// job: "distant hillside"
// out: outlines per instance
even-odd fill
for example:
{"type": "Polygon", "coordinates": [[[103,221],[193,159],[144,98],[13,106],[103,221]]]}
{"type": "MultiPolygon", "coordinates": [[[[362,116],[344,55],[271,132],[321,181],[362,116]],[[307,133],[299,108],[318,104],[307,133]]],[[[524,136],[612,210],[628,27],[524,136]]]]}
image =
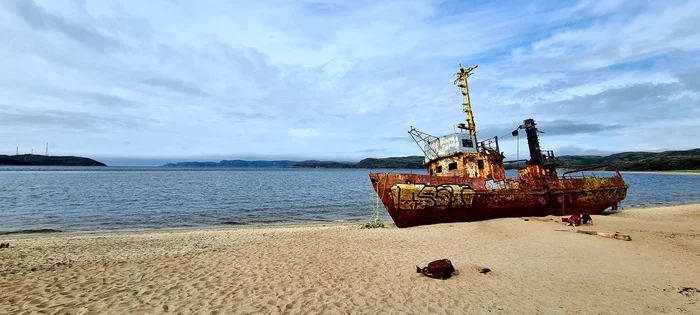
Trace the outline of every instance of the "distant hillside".
{"type": "Polygon", "coordinates": [[[423,156],[410,156],[406,157],[368,158],[362,160],[358,163],[349,163],[329,161],[308,160],[302,161],[281,160],[271,161],[224,160],[220,162],[187,162],[169,163],[162,166],[169,167],[194,168],[200,167],[211,168],[306,168],[366,168],[370,169],[375,168],[406,169],[418,169],[423,168],[423,156]]]}
{"type": "Polygon", "coordinates": [[[187,162],[169,163],[162,166],[165,167],[201,167],[214,168],[218,167],[237,168],[286,168],[299,163],[325,163],[327,162],[315,161],[298,161],[284,160],[266,161],[258,160],[254,161],[238,160],[223,160],[219,162],[187,162]]]}
{"type": "Polygon", "coordinates": [[[294,168],[354,168],[355,164],[348,163],[334,162],[300,162],[294,164],[289,167],[294,168]]]}
{"type": "MultiPolygon", "coordinates": [[[[656,153],[652,152],[628,152],[618,153],[606,156],[588,155],[572,155],[556,157],[556,163],[558,167],[569,168],[582,168],[606,164],[610,164],[614,166],[605,168],[609,170],[617,169],[623,171],[659,171],[682,170],[700,170],[700,149],[693,149],[684,151],[668,151],[656,153]]],[[[505,168],[516,168],[516,164],[509,164],[505,168]]],[[[521,162],[521,166],[525,163],[521,162]]]]}
{"type": "Polygon", "coordinates": [[[350,168],[373,169],[381,168],[392,169],[420,169],[424,168],[423,164],[424,156],[408,156],[406,157],[372,158],[366,158],[355,164],[334,162],[301,162],[293,165],[290,167],[299,168],[350,168]]]}
{"type": "Polygon", "coordinates": [[[26,154],[24,155],[0,155],[0,165],[22,165],[45,166],[106,166],[105,164],[89,158],[72,156],[48,156],[40,155],[26,154]]]}
{"type": "MultiPolygon", "coordinates": [[[[682,151],[669,151],[657,153],[647,152],[626,152],[614,154],[607,156],[583,156],[573,155],[557,157],[557,166],[568,168],[581,168],[605,164],[611,164],[619,170],[632,171],[656,171],[679,170],[700,170],[700,149],[682,151]]],[[[309,161],[292,161],[288,160],[272,161],[260,161],[226,160],[219,162],[190,162],[170,163],[163,166],[168,167],[224,167],[247,168],[351,168],[374,169],[380,168],[389,169],[423,169],[424,156],[408,156],[406,157],[371,158],[364,159],[357,163],[349,163],[313,160],[309,161]]],[[[506,168],[514,168],[516,165],[507,165],[506,168]]]]}
{"type": "Polygon", "coordinates": [[[424,156],[408,156],[406,157],[400,157],[378,158],[367,158],[362,160],[355,165],[356,168],[372,168],[405,169],[420,169],[425,168],[424,163],[424,156]]]}
{"type": "Polygon", "coordinates": [[[619,170],[626,171],[657,171],[680,170],[700,170],[700,149],[693,149],[684,151],[667,151],[658,153],[650,152],[626,152],[614,154],[606,156],[567,156],[557,157],[557,162],[558,166],[570,168],[580,168],[603,164],[611,164],[619,170]]]}
{"type": "MultiPolygon", "coordinates": [[[[557,166],[568,168],[582,168],[605,164],[610,164],[614,167],[608,167],[609,171],[616,168],[622,171],[658,171],[681,170],[700,170],[700,149],[682,151],[669,151],[657,153],[649,152],[626,152],[614,154],[607,156],[578,156],[574,155],[557,157],[557,166]]],[[[356,164],[339,163],[333,162],[308,164],[304,163],[299,163],[292,166],[293,167],[336,168],[371,168],[408,169],[420,169],[424,168],[423,162],[424,156],[408,156],[406,157],[374,158],[367,158],[356,164]]],[[[516,168],[516,164],[506,165],[507,168],[516,168]]]]}

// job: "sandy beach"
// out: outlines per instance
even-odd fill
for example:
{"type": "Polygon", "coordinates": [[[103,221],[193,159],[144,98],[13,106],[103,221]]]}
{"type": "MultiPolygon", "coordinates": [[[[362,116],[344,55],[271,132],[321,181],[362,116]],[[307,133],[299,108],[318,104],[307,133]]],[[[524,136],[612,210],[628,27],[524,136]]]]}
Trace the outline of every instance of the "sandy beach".
{"type": "Polygon", "coordinates": [[[121,233],[0,236],[0,242],[11,244],[0,251],[0,314],[47,313],[74,314],[149,314],[158,313],[253,314],[571,314],[700,314],[700,204],[667,207],[628,209],[612,215],[594,216],[594,224],[580,229],[630,234],[632,242],[572,232],[574,228],[564,226],[558,217],[524,219],[518,218],[408,228],[360,229],[358,224],[349,224],[185,230],[121,233]],[[431,279],[416,273],[415,268],[441,258],[450,258],[458,273],[448,280],[431,279]],[[478,273],[481,268],[491,268],[490,274],[478,273]]]}

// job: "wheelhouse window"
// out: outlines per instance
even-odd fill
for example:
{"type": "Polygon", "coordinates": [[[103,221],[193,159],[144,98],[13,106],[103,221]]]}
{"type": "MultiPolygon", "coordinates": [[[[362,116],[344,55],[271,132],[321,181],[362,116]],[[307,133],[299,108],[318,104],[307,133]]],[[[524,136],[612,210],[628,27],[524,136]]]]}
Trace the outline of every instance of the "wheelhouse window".
{"type": "Polygon", "coordinates": [[[456,170],[457,168],[457,163],[455,162],[448,164],[448,170],[456,170]]]}
{"type": "Polygon", "coordinates": [[[478,160],[478,168],[480,169],[484,169],[484,161],[482,160],[478,160]]]}
{"type": "Polygon", "coordinates": [[[441,173],[442,171],[442,166],[437,166],[436,171],[437,173],[441,173]]]}
{"type": "Polygon", "coordinates": [[[462,139],[463,148],[464,147],[473,147],[473,143],[472,139],[462,139]]]}

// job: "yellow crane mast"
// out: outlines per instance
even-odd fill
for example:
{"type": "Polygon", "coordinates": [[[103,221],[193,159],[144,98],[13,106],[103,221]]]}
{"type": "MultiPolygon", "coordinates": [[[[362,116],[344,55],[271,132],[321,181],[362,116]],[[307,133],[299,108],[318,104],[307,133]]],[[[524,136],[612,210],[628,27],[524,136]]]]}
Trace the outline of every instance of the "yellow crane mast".
{"type": "Polygon", "coordinates": [[[464,106],[463,110],[467,116],[467,123],[466,127],[463,123],[457,124],[457,127],[461,129],[465,129],[469,131],[470,135],[476,138],[476,129],[473,117],[469,93],[467,78],[472,74],[471,72],[479,66],[475,65],[471,67],[465,68],[460,63],[460,72],[455,73],[456,78],[454,82],[461,90],[464,97],[463,106],[464,106]]]}

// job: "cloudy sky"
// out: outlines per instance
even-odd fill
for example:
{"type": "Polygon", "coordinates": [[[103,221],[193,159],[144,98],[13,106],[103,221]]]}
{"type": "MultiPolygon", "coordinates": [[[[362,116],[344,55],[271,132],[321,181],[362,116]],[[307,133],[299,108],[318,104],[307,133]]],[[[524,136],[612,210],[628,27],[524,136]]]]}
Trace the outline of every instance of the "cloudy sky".
{"type": "MultiPolygon", "coordinates": [[[[80,155],[105,160],[108,164],[151,163],[192,160],[308,158],[353,161],[364,158],[423,154],[406,132],[412,126],[436,136],[453,132],[454,124],[464,121],[459,90],[452,83],[459,64],[480,66],[469,80],[479,140],[504,135],[501,146],[510,160],[516,158],[517,141],[508,134],[526,118],[534,118],[542,131],[542,146],[561,155],[700,148],[700,1],[445,1],[427,0],[405,1],[208,1],[171,0],[127,1],[1,0],[0,13],[0,154],[28,153],[31,149],[42,154],[48,141],[52,155],[80,155]]],[[[521,158],[527,144],[521,139],[521,158]]]]}

